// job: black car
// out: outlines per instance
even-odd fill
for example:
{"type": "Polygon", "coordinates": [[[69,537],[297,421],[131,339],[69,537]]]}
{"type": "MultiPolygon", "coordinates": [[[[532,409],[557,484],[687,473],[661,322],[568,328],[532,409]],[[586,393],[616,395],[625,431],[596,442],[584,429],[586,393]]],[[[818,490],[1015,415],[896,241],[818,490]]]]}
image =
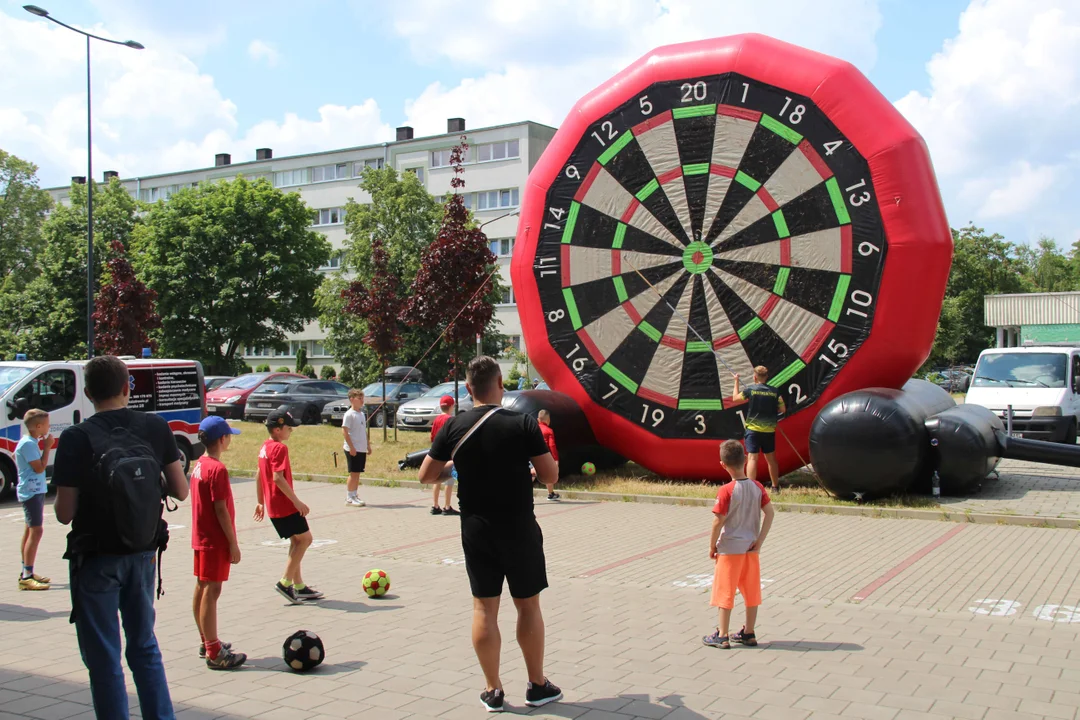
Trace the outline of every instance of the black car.
{"type": "MultiPolygon", "coordinates": [[[[387,403],[382,403],[382,390],[383,386],[382,382],[373,383],[364,388],[365,398],[364,410],[367,416],[369,424],[374,427],[382,427],[389,424],[392,426],[399,406],[408,401],[418,398],[431,388],[421,382],[396,383],[387,381],[386,385],[387,403]]],[[[347,409],[348,405],[347,399],[344,404],[347,409]]]]}
{"type": "Polygon", "coordinates": [[[264,422],[269,413],[280,406],[285,405],[291,414],[306,424],[319,424],[322,408],[330,402],[347,398],[349,387],[341,383],[325,380],[279,380],[265,383],[248,397],[244,416],[244,420],[264,422]]]}

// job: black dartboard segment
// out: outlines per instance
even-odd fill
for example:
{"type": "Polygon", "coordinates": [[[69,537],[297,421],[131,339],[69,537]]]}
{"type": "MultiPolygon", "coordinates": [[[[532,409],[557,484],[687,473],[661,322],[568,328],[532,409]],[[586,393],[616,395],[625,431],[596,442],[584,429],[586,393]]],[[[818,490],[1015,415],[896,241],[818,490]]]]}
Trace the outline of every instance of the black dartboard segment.
{"type": "Polygon", "coordinates": [[[754,366],[767,366],[771,384],[781,390],[790,413],[812,403],[869,334],[887,246],[867,163],[810,100],[733,73],[654,85],[592,126],[549,191],[533,268],[551,344],[596,402],[663,438],[737,438],[743,433],[743,402],[733,397],[734,372],[749,384],[754,366]]]}

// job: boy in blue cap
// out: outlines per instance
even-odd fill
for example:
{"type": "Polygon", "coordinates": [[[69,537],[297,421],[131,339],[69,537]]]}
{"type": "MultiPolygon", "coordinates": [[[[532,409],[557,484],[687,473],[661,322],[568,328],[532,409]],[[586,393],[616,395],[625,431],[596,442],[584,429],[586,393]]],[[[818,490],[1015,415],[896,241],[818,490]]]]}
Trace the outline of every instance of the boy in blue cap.
{"type": "Polygon", "coordinates": [[[231,564],[240,563],[241,553],[235,532],[235,512],[228,471],[220,459],[221,453],[228,449],[232,436],[240,433],[219,416],[209,416],[199,424],[199,438],[207,451],[196,463],[191,471],[192,545],[194,552],[194,572],[197,580],[194,592],[193,611],[202,642],[199,653],[210,669],[227,670],[239,668],[247,659],[246,654],[233,652],[230,644],[219,641],[217,625],[217,604],[224,582],[228,580],[231,564]]]}

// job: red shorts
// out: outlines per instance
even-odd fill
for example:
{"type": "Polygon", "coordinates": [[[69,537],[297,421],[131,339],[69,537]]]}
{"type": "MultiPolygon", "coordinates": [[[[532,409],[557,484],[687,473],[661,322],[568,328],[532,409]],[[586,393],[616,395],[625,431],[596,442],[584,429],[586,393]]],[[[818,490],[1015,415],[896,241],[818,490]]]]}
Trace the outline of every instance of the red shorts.
{"type": "Polygon", "coordinates": [[[215,582],[223,582],[228,581],[231,567],[229,549],[209,548],[204,550],[194,549],[194,574],[200,581],[215,582]]]}
{"type": "Polygon", "coordinates": [[[716,608],[733,609],[736,590],[742,594],[746,608],[761,606],[760,557],[758,552],[735,555],[717,555],[710,604],[716,608]]]}

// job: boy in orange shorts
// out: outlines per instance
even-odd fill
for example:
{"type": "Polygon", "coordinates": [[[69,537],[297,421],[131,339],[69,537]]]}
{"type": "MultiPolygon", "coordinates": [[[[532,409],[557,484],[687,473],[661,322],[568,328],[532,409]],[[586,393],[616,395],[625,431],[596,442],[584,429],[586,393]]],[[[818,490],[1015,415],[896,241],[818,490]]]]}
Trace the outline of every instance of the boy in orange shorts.
{"type": "Polygon", "coordinates": [[[709,556],[716,562],[710,604],[719,609],[719,623],[715,633],[702,638],[706,646],[729,649],[732,641],[749,646],[756,646],[755,625],[758,608],[761,604],[760,549],[771,527],[775,512],[763,486],[745,474],[746,452],[738,440],[728,440],[720,445],[720,462],[733,479],[719,489],[713,511],[714,517],[711,535],[709,556]],[[739,632],[729,635],[729,627],[736,589],[742,594],[746,608],[746,623],[739,632]]]}

